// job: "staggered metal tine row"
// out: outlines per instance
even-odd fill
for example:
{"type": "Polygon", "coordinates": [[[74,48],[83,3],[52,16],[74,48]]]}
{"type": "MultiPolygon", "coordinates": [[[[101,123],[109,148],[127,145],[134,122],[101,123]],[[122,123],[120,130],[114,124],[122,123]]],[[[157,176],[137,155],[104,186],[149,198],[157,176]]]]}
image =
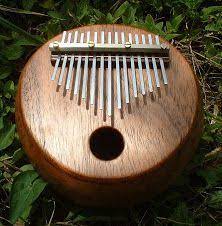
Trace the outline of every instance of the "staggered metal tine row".
{"type": "MultiPolygon", "coordinates": [[[[121,109],[122,105],[121,100],[121,83],[120,70],[119,59],[119,55],[116,55],[116,80],[117,86],[116,84],[117,92],[117,105],[118,109],[121,109]]],[[[118,44],[119,40],[118,42],[118,32],[115,32],[115,44],[118,44]]]]}
{"type": "MultiPolygon", "coordinates": [[[[155,57],[152,57],[152,62],[154,73],[156,84],[156,85],[159,89],[160,85],[158,73],[156,62],[156,61],[155,57]]],[[[152,39],[152,37],[150,33],[148,36],[150,46],[151,45],[153,44],[152,39]]]]}
{"type": "MultiPolygon", "coordinates": [[[[58,84],[59,86],[62,85],[63,76],[64,76],[66,68],[67,61],[68,57],[66,53],[65,56],[64,56],[62,65],[61,72],[59,77],[58,84]]],[[[67,43],[70,43],[71,41],[71,39],[72,33],[70,33],[69,32],[68,37],[67,43]]]]}
{"type": "MultiPolygon", "coordinates": [[[[134,60],[134,56],[131,56],[130,59],[131,64],[132,78],[133,89],[134,97],[137,97],[138,96],[137,91],[137,87],[136,76],[135,65],[134,60]]],[[[129,32],[129,42],[132,43],[133,43],[132,36],[131,32],[130,34],[129,32]]]]}
{"type": "MultiPolygon", "coordinates": [[[[100,68],[100,86],[99,84],[100,88],[100,101],[99,105],[101,110],[105,109],[104,108],[104,57],[105,56],[101,55],[100,68]]],[[[103,30],[101,33],[101,43],[104,44],[105,42],[105,35],[103,30]]]]}
{"type": "MultiPolygon", "coordinates": [[[[138,65],[138,67],[140,82],[141,91],[142,95],[145,95],[146,91],[145,93],[145,86],[144,82],[143,73],[142,64],[141,57],[139,54],[137,57],[138,65]]],[[[139,44],[139,38],[137,34],[135,34],[135,43],[138,44],[139,44]]]]}
{"type": "MultiPolygon", "coordinates": [[[[87,54],[85,57],[84,71],[83,78],[82,94],[82,99],[85,99],[87,94],[87,90],[88,76],[88,66],[89,58],[87,54]]],[[[87,32],[87,42],[91,41],[90,40],[90,32],[87,32]]]]}
{"type": "MultiPolygon", "coordinates": [[[[80,84],[78,83],[80,83],[81,67],[82,56],[80,54],[78,57],[76,72],[75,83],[74,90],[74,94],[77,95],[78,93],[80,84]]],[[[80,38],[80,43],[83,43],[84,37],[84,33],[81,33],[80,38]]]]}
{"type": "MultiPolygon", "coordinates": [[[[160,65],[163,81],[165,85],[168,83],[163,58],[151,56],[151,59],[147,56],[134,55],[128,56],[124,54],[120,56],[117,52],[112,57],[110,53],[105,58],[104,54],[100,54],[100,60],[98,80],[99,108],[104,111],[105,100],[107,103],[107,114],[111,117],[113,110],[113,96],[113,91],[112,58],[115,57],[116,86],[117,98],[117,108],[120,109],[122,108],[121,84],[123,79],[123,90],[126,104],[130,104],[130,90],[127,60],[130,60],[130,64],[129,68],[131,76],[130,80],[132,81],[133,97],[138,97],[138,85],[140,88],[140,92],[142,95],[146,95],[145,87],[145,83],[143,75],[143,71],[142,56],[144,60],[148,84],[148,92],[153,92],[153,85],[149,61],[150,59],[153,67],[155,83],[158,89],[160,86],[160,82],[157,65],[157,58],[160,65]],[[122,68],[123,76],[121,78],[120,59],[122,63],[122,68]],[[105,73],[105,59],[107,61],[106,76],[105,73]],[[106,96],[105,93],[105,75],[107,83],[106,90],[106,96]],[[137,69],[135,65],[135,58],[137,61],[137,69]],[[138,71],[138,80],[137,75],[136,71],[138,71]]],[[[73,91],[75,95],[79,94],[81,77],[81,71],[82,59],[84,59],[82,86],[82,91],[81,96],[84,100],[87,96],[88,81],[90,78],[90,104],[94,106],[95,101],[97,78],[96,72],[98,55],[97,57],[94,53],[92,60],[90,76],[89,78],[89,55],[69,55],[65,54],[63,57],[59,54],[56,60],[54,70],[51,79],[54,80],[56,76],[60,63],[61,63],[61,71],[58,80],[58,86],[62,85],[63,80],[66,70],[66,66],[69,58],[69,63],[66,82],[66,90],[70,89],[72,79],[73,77],[74,83],[73,91]],[[75,77],[73,72],[75,68],[76,68],[75,77]],[[76,62],[76,67],[75,67],[75,60],[76,62]]],[[[138,33],[133,37],[130,32],[126,38],[123,31],[120,35],[121,39],[121,43],[125,45],[127,38],[130,43],[140,44],[138,33]]],[[[73,43],[77,43],[79,32],[75,31],[73,41],[72,40],[72,33],[69,33],[67,38],[67,32],[65,30],[62,35],[61,43],[65,43],[67,39],[67,43],[73,43]]],[[[107,40],[108,44],[113,44],[111,43],[119,44],[119,36],[118,32],[114,32],[114,40],[112,40],[112,33],[108,32],[107,40]]],[[[88,44],[92,38],[95,45],[97,43],[98,35],[97,31],[92,34],[88,31],[86,34],[86,41],[88,44]]],[[[141,36],[142,44],[146,44],[153,45],[153,40],[151,34],[146,37],[143,33],[141,36]],[[147,44],[146,38],[148,42],[147,44]]],[[[105,45],[105,33],[103,30],[100,35],[100,43],[105,45]]],[[[159,36],[155,35],[155,44],[160,46],[159,36]]],[[[81,33],[79,43],[84,43],[84,33],[81,33]]]]}
{"type": "MultiPolygon", "coordinates": [[[[145,63],[146,71],[148,79],[148,83],[149,91],[152,92],[153,92],[152,81],[150,70],[148,57],[146,55],[145,57],[145,63]]],[[[144,34],[142,34],[142,43],[145,44],[146,44],[146,39],[144,34]]]]}
{"type": "MultiPolygon", "coordinates": [[[[69,90],[72,77],[73,67],[74,69],[74,63],[75,57],[73,54],[70,59],[70,62],[68,72],[66,86],[66,90],[69,90]]],[[[74,39],[73,43],[77,43],[78,33],[78,31],[75,31],[74,38],[74,39]]]]}
{"type": "MultiPolygon", "coordinates": [[[[111,55],[108,55],[108,60],[107,77],[107,82],[108,80],[107,87],[107,112],[108,116],[111,116],[112,114],[112,64],[111,55]]],[[[111,44],[112,42],[112,36],[111,32],[108,32],[108,44],[111,44]]]]}
{"type": "MultiPolygon", "coordinates": [[[[130,102],[129,95],[129,86],[128,79],[127,66],[126,55],[123,55],[123,70],[124,82],[125,98],[125,102],[128,104],[130,102]]],[[[125,36],[124,32],[121,32],[121,39],[123,45],[125,42],[125,36]]]]}
{"type": "MultiPolygon", "coordinates": [[[[163,78],[164,84],[167,85],[168,84],[167,77],[165,69],[164,62],[162,58],[159,58],[161,70],[163,78]]],[[[156,44],[159,45],[160,45],[159,36],[157,35],[155,36],[156,44]]]]}
{"type": "MultiPolygon", "coordinates": [[[[57,73],[61,58],[61,55],[59,55],[57,59],[55,64],[54,71],[51,77],[51,80],[55,80],[56,75],[57,73]]],[[[62,38],[61,43],[64,43],[66,37],[66,33],[68,32],[64,31],[62,35],[62,38]]]]}
{"type": "MultiPolygon", "coordinates": [[[[92,106],[95,102],[95,96],[96,80],[96,55],[94,55],[93,58],[92,64],[91,75],[91,79],[90,94],[90,102],[92,106]]],[[[97,32],[94,32],[94,43],[97,43],[97,32]]]]}

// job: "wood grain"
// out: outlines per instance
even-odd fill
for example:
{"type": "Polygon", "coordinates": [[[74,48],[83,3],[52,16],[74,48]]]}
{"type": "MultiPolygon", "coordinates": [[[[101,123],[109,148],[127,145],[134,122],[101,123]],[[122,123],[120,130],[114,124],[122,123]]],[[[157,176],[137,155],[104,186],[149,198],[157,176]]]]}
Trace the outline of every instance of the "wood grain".
{"type": "MultiPolygon", "coordinates": [[[[130,87],[131,103],[128,107],[125,103],[121,112],[115,107],[113,117],[109,117],[100,110],[85,101],[80,101],[80,97],[72,95],[72,90],[65,93],[64,88],[65,78],[62,86],[58,90],[57,83],[50,80],[53,69],[50,60],[50,54],[48,47],[50,42],[61,39],[61,34],[48,42],[36,51],[25,66],[21,74],[16,102],[16,114],[17,126],[21,141],[31,161],[45,179],[53,183],[59,192],[69,197],[77,203],[82,205],[105,206],[126,206],[146,200],[167,187],[184,167],[188,162],[197,146],[201,134],[203,121],[198,82],[189,64],[178,50],[170,45],[170,64],[167,70],[169,85],[164,87],[162,80],[160,90],[154,89],[153,97],[148,94],[144,97],[140,94],[137,99],[133,98],[132,83],[130,79],[130,87]],[[116,158],[110,161],[104,161],[95,157],[92,153],[89,146],[89,138],[93,131],[103,126],[111,126],[119,131],[123,136],[125,145],[122,153],[116,158]]],[[[77,28],[80,32],[95,31],[116,32],[114,31],[136,34],[148,34],[148,32],[137,28],[119,25],[95,25],[77,28]]],[[[115,70],[113,70],[113,78],[115,84],[115,70]]],[[[116,95],[114,95],[114,103],[116,106],[116,95]]]]}

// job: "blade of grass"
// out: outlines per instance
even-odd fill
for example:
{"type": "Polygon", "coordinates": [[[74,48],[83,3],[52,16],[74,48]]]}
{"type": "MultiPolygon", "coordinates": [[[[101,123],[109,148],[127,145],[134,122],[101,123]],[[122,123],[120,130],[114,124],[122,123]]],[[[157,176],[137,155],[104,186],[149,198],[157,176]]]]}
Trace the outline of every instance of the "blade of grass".
{"type": "Polygon", "coordinates": [[[29,10],[24,10],[16,8],[8,7],[0,4],[0,10],[4,11],[17,13],[22,14],[34,15],[39,16],[44,16],[48,17],[48,15],[36,12],[28,11],[29,10]]]}
{"type": "Polygon", "coordinates": [[[32,44],[38,45],[42,44],[42,41],[40,39],[33,36],[24,30],[17,26],[0,16],[0,24],[4,27],[16,32],[22,35],[28,40],[32,42],[34,43],[32,44]]]}

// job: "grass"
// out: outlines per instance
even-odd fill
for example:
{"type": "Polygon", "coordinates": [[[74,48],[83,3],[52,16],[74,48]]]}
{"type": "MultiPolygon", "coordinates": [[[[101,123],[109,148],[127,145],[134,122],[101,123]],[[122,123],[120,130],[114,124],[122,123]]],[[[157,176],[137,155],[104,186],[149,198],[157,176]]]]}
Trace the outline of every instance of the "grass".
{"type": "Polygon", "coordinates": [[[154,0],[106,1],[98,0],[90,1],[86,0],[76,1],[67,0],[63,1],[53,0],[32,0],[12,1],[0,0],[0,63],[0,198],[0,225],[52,225],[157,225],[198,225],[205,226],[213,225],[218,226],[222,225],[222,124],[221,103],[222,91],[221,62],[222,56],[221,52],[222,22],[222,7],[219,1],[191,0],[154,0]],[[14,99],[19,75],[27,60],[34,51],[44,42],[64,30],[87,24],[98,24],[100,23],[122,23],[137,26],[159,34],[172,42],[184,55],[190,63],[199,79],[202,90],[205,121],[204,132],[197,153],[192,161],[174,185],[165,192],[149,202],[123,211],[80,208],[57,196],[32,168],[22,148],[15,128],[14,111],[14,99]],[[21,190],[20,182],[31,190],[21,190]],[[33,194],[26,197],[29,192],[35,190],[33,194]],[[24,196],[29,200],[24,202],[24,196]]]}

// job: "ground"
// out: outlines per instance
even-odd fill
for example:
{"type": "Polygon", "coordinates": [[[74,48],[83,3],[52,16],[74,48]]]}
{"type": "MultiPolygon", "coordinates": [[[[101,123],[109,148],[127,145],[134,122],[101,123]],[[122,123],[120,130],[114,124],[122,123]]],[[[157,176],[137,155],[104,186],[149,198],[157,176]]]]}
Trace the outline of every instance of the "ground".
{"type": "Polygon", "coordinates": [[[62,1],[56,0],[15,0],[11,1],[0,0],[0,63],[0,198],[0,225],[133,225],[202,225],[206,226],[213,225],[217,226],[222,225],[222,128],[221,102],[222,92],[221,62],[222,56],[221,52],[222,22],[222,7],[220,1],[190,0],[136,0],[122,1],[82,0],[76,1],[66,0],[62,1]],[[205,123],[204,132],[198,150],[193,159],[176,183],[165,192],[146,204],[126,210],[112,210],[80,208],[57,196],[46,182],[41,179],[31,166],[21,146],[16,129],[14,115],[14,99],[20,72],[30,55],[44,42],[64,30],[87,24],[98,24],[100,23],[122,23],[143,28],[163,36],[179,49],[189,61],[199,79],[202,90],[205,123]]]}

